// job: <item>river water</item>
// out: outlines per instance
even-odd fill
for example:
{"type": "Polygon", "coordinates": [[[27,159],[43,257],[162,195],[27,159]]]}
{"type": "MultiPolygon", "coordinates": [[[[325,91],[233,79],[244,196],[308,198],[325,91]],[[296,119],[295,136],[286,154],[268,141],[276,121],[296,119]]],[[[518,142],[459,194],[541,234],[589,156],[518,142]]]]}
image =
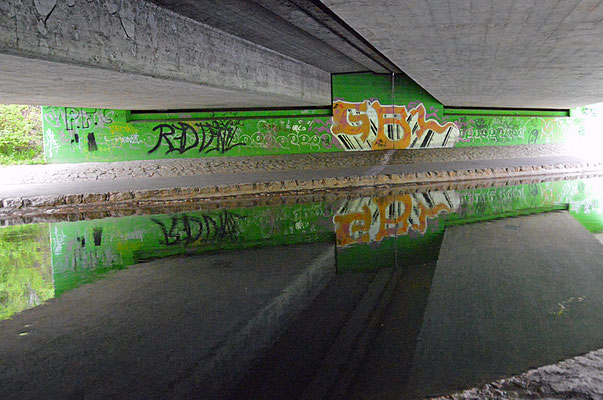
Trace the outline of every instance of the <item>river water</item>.
{"type": "Polygon", "coordinates": [[[603,246],[599,242],[603,228],[603,177],[523,183],[499,182],[473,187],[422,191],[388,188],[342,193],[315,201],[306,197],[253,207],[216,206],[158,214],[0,226],[0,382],[2,398],[277,398],[419,398],[441,395],[468,388],[603,347],[603,246]]]}

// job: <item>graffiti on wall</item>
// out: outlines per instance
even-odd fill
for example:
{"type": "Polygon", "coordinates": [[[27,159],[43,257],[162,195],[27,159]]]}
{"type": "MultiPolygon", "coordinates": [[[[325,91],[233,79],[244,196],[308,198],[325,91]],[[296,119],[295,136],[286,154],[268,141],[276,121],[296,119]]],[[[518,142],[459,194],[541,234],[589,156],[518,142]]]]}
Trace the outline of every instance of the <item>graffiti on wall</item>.
{"type": "Polygon", "coordinates": [[[423,234],[427,231],[428,220],[436,218],[442,213],[449,213],[456,210],[460,204],[458,193],[454,191],[444,191],[413,194],[394,195],[373,198],[367,197],[345,201],[334,216],[333,220],[335,224],[337,246],[342,247],[354,244],[377,242],[389,237],[405,235],[412,231],[418,234],[423,234]]]}
{"type": "Polygon", "coordinates": [[[403,149],[412,148],[453,147],[458,140],[460,132],[456,124],[451,121],[441,125],[436,119],[426,117],[425,106],[420,103],[416,106],[407,110],[406,106],[388,105],[381,105],[379,101],[349,102],[338,100],[333,103],[333,121],[331,129],[332,134],[341,142],[345,150],[403,149]]]}
{"type": "Polygon", "coordinates": [[[214,121],[208,121],[196,122],[191,124],[183,122],[171,123],[163,123],[158,125],[153,128],[153,132],[157,133],[157,143],[147,152],[152,153],[159,149],[163,144],[167,145],[166,155],[176,151],[181,155],[192,149],[198,149],[199,152],[209,153],[215,151],[222,154],[238,146],[244,146],[246,143],[237,143],[238,131],[241,124],[241,120],[216,120],[214,121]]]}
{"type": "Polygon", "coordinates": [[[313,152],[319,152],[323,150],[327,150],[336,149],[336,142],[332,140],[332,136],[330,133],[330,123],[328,119],[322,118],[316,118],[309,121],[301,119],[258,120],[255,128],[252,133],[247,134],[245,133],[240,136],[242,142],[249,147],[258,149],[279,150],[289,153],[298,152],[305,148],[313,152]]]}
{"type": "Polygon", "coordinates": [[[127,122],[127,111],[60,107],[44,107],[43,121],[45,154],[48,162],[117,161],[174,158],[183,157],[244,156],[365,150],[536,144],[561,142],[580,134],[584,135],[584,127],[590,116],[557,118],[493,116],[459,116],[438,118],[439,108],[432,107],[427,111],[425,105],[417,100],[403,106],[382,105],[376,98],[359,102],[336,100],[333,104],[333,116],[266,117],[254,116],[238,116],[234,112],[222,118],[195,120],[186,115],[187,120],[138,121],[127,122]]]}
{"type": "Polygon", "coordinates": [[[463,116],[457,118],[454,122],[460,129],[459,146],[482,146],[503,145],[548,143],[561,141],[573,132],[572,120],[565,118],[521,117],[481,116],[463,116]]]}
{"type": "Polygon", "coordinates": [[[222,211],[218,215],[206,214],[173,216],[169,224],[167,224],[160,220],[153,218],[152,221],[160,227],[164,238],[164,244],[168,246],[180,245],[184,244],[189,245],[198,245],[204,242],[209,242],[228,241],[233,242],[238,240],[240,231],[239,221],[245,218],[234,213],[226,211],[222,211]]]}
{"type": "Polygon", "coordinates": [[[110,125],[114,122],[114,117],[115,111],[111,110],[101,109],[88,110],[86,109],[66,107],[58,108],[46,108],[43,119],[44,129],[44,140],[46,155],[50,158],[55,154],[66,147],[73,151],[75,150],[91,152],[95,152],[99,150],[97,139],[98,135],[106,134],[109,130],[110,125]]]}
{"type": "Polygon", "coordinates": [[[167,120],[159,122],[145,121],[127,122],[126,111],[85,109],[57,107],[44,107],[43,114],[45,150],[47,162],[111,161],[157,159],[182,157],[239,156],[339,151],[340,145],[330,134],[330,118],[307,116],[279,118],[238,117],[234,112],[232,116],[213,119],[191,120],[167,120]]]}

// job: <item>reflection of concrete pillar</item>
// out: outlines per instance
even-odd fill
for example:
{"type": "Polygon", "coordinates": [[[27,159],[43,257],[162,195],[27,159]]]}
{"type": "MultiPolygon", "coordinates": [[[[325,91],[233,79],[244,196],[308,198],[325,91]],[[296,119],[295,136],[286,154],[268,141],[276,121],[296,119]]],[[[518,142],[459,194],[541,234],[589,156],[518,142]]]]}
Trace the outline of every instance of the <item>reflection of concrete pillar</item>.
{"type": "Polygon", "coordinates": [[[0,321],[0,352],[7,361],[3,367],[3,381],[0,387],[0,398],[23,398],[21,389],[27,387],[29,398],[53,398],[76,397],[82,394],[93,397],[163,398],[192,398],[202,393],[204,398],[213,398],[232,386],[233,381],[241,377],[263,350],[272,344],[302,309],[307,307],[335,274],[335,252],[332,244],[312,244],[228,252],[218,254],[160,259],[110,274],[101,280],[70,291],[46,305],[16,315],[12,320],[0,321]],[[25,341],[19,334],[27,324],[32,325],[25,341]]]}
{"type": "Polygon", "coordinates": [[[414,354],[409,393],[414,398],[435,395],[463,387],[470,387],[593,350],[603,346],[601,331],[603,324],[603,247],[576,221],[568,213],[547,213],[537,215],[452,227],[446,230],[423,321],[417,349],[414,354]]]}
{"type": "Polygon", "coordinates": [[[310,304],[335,274],[335,253],[332,245],[307,246],[306,249],[314,256],[308,265],[296,271],[276,295],[272,297],[247,320],[240,325],[237,330],[230,333],[217,348],[212,348],[203,362],[197,365],[195,370],[187,381],[174,389],[181,395],[198,393],[198,387],[203,388],[204,397],[210,394],[220,395],[227,392],[232,384],[242,377],[254,360],[260,356],[260,352],[276,341],[283,331],[300,312],[310,304]]]}

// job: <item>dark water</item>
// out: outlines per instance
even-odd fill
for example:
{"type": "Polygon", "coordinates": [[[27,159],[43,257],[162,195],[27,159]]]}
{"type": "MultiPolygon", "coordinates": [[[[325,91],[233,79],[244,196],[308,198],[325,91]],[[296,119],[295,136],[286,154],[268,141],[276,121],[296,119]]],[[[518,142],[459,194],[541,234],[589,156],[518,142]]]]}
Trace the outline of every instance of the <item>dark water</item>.
{"type": "Polygon", "coordinates": [[[301,198],[286,204],[178,212],[163,214],[8,226],[0,227],[0,344],[0,395],[4,398],[288,398],[420,398],[448,393],[512,375],[603,347],[603,247],[593,235],[603,233],[603,179],[593,178],[476,188],[414,192],[397,189],[344,193],[314,203],[301,198]]]}

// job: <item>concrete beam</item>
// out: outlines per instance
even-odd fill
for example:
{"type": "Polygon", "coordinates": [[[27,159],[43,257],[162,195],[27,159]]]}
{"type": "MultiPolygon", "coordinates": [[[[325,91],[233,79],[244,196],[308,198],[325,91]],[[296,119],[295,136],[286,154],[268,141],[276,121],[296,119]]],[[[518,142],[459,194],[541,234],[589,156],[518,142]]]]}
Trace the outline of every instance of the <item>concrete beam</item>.
{"type": "Polygon", "coordinates": [[[89,107],[144,109],[310,105],[330,104],[330,74],[325,71],[144,1],[124,0],[35,0],[31,2],[11,0],[0,4],[0,103],[21,103],[89,107]]]}
{"type": "Polygon", "coordinates": [[[384,73],[399,70],[355,33],[346,26],[325,7],[312,0],[222,0],[218,2],[211,0],[149,0],[160,6],[232,34],[307,63],[321,69],[334,73],[360,72],[369,71],[384,73]]]}

